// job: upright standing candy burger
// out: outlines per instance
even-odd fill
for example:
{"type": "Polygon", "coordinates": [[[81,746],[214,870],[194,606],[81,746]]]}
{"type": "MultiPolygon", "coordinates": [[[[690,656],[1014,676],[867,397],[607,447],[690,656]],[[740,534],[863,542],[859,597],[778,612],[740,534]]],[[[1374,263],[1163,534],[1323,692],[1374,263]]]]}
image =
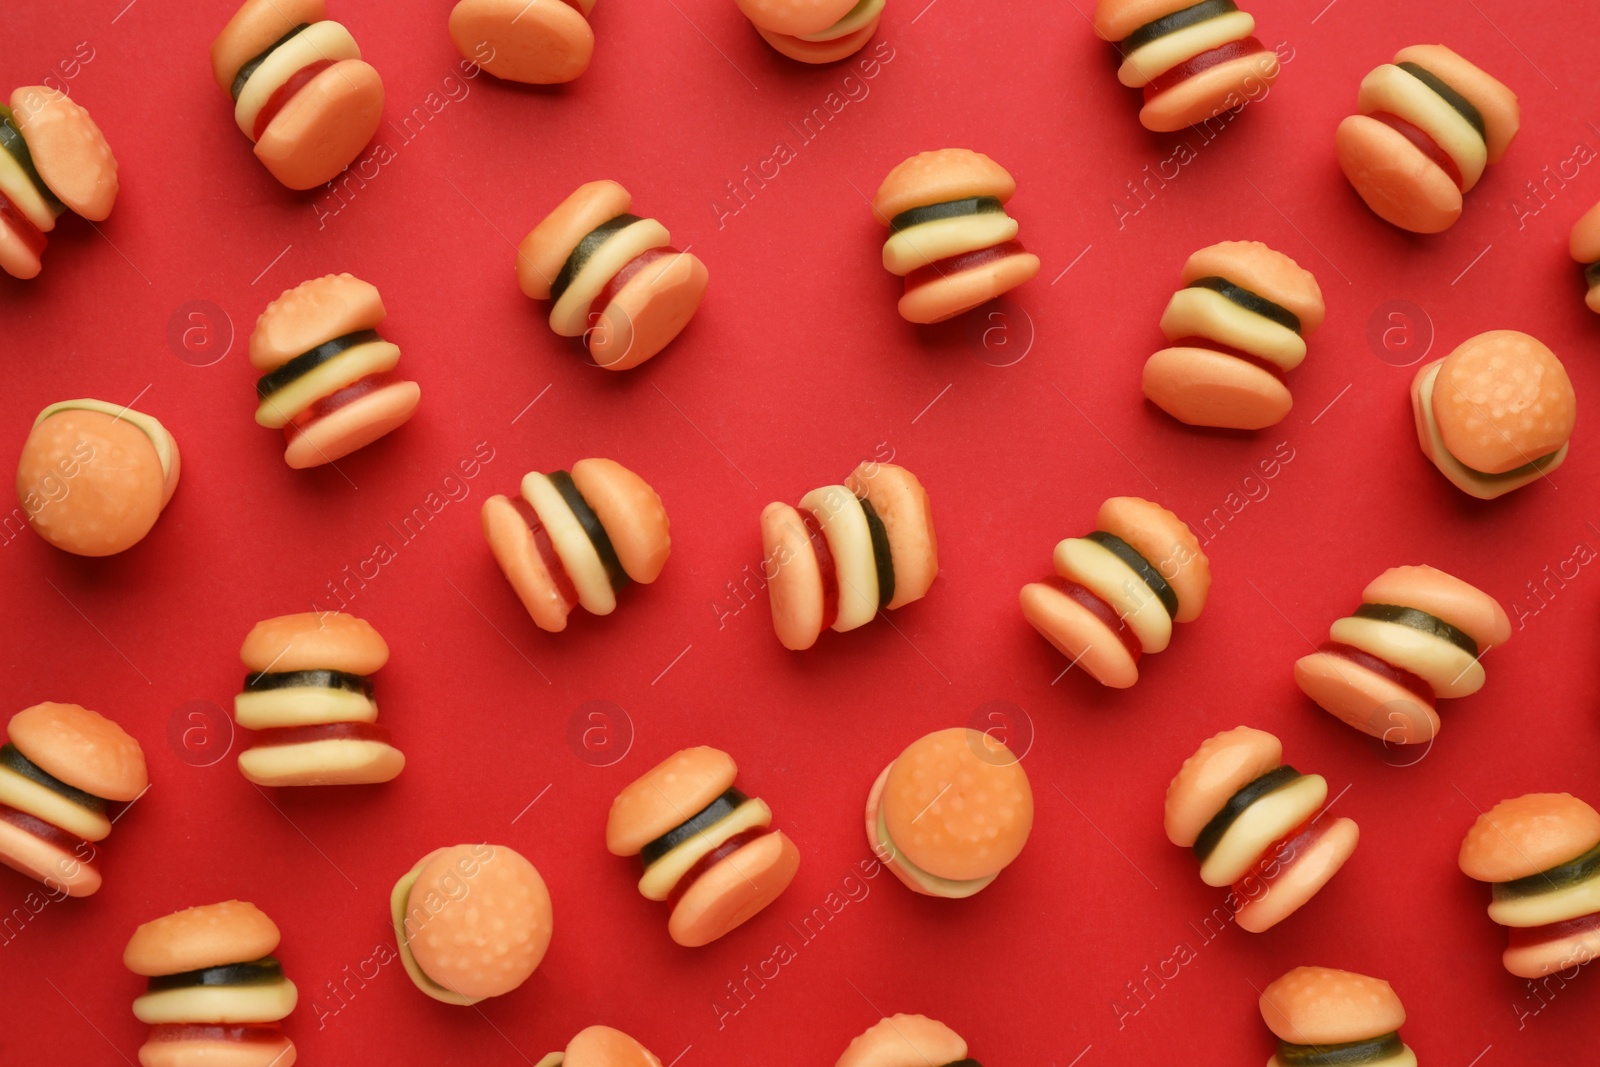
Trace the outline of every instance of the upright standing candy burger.
{"type": "Polygon", "coordinates": [[[1583,801],[1566,793],[1535,793],[1503,801],[1477,819],[1461,843],[1458,866],[1468,877],[1493,884],[1489,918],[1510,929],[1502,963],[1512,975],[1534,979],[1553,972],[1571,970],[1600,956],[1600,813],[1583,801]]]}
{"type": "Polygon", "coordinates": [[[1448,356],[1422,366],[1412,380],[1411,397],[1419,443],[1424,454],[1458,489],[1480,499],[1493,499],[1548,476],[1565,462],[1576,418],[1576,398],[1572,383],[1559,358],[1538,339],[1515,330],[1496,330],[1467,339],[1448,356]]]}
{"type": "Polygon", "coordinates": [[[615,181],[601,180],[580,186],[526,236],[517,250],[516,272],[522,292],[531,299],[553,301],[548,323],[557,335],[584,338],[595,364],[609,370],[629,370],[658,354],[683,330],[697,311],[709,280],[705,265],[693,254],[672,247],[670,233],[658,220],[631,215],[632,196],[615,181]]]}
{"type": "Polygon", "coordinates": [[[533,620],[541,629],[557,633],[565,628],[568,615],[579,605],[594,614],[607,615],[616,609],[616,594],[631,582],[649,584],[659,576],[670,551],[669,520],[658,495],[642,478],[613,460],[592,458],[575,463],[571,471],[531,472],[524,477],[518,497],[492,496],[482,506],[481,525],[492,554],[533,620]]]}
{"type": "Polygon", "coordinates": [[[907,886],[919,894],[949,898],[968,898],[992,884],[1001,872],[1019,856],[1031,832],[1035,807],[1030,784],[1017,756],[993,736],[971,729],[953,728],[932,732],[912,743],[883,770],[870,789],[864,814],[868,841],[876,856],[907,886]]]}
{"type": "Polygon", "coordinates": [[[378,71],[362,60],[358,45],[343,24],[327,20],[324,0],[246,0],[212,43],[211,60],[216,84],[234,100],[234,117],[239,130],[254,143],[254,153],[280,183],[294,190],[311,189],[333,179],[358,157],[378,129],[385,97],[378,71]]]}
{"type": "Polygon", "coordinates": [[[380,294],[373,285],[346,273],[315,278],[284,292],[262,312],[250,337],[249,356],[253,367],[262,374],[256,384],[258,425],[281,430],[287,443],[284,457],[289,466],[299,469],[330,463],[380,438],[409,420],[420,402],[420,386],[396,373],[400,349],[382,338],[376,328],[387,315],[380,294]]]}
{"type": "Polygon", "coordinates": [[[1207,886],[1234,886],[1229,900],[1241,929],[1259,933],[1277,924],[1310,900],[1335,874],[1354,851],[1359,837],[1358,827],[1350,818],[1330,818],[1324,808],[1328,784],[1319,774],[1304,775],[1281,762],[1282,743],[1270,733],[1242,726],[1208,738],[1173,778],[1166,795],[1164,825],[1171,843],[1192,849],[1207,886]]]}
{"type": "Polygon", "coordinates": [[[1055,575],[1024,586],[1018,597],[1024,618],[1057,649],[1104,686],[1127,689],[1137,682],[1140,654],[1164,651],[1170,641],[1175,624],[1199,618],[1211,585],[1210,564],[1191,529],[1174,514],[1148,500],[1118,496],[1104,501],[1097,518],[1098,529],[1084,537],[1059,541],[1054,552],[1055,575]]]}
{"type": "Polygon", "coordinates": [[[825,628],[843,632],[865,625],[881,611],[900,607],[925,595],[938,573],[937,545],[928,495],[914,474],[901,466],[868,461],[860,464],[843,485],[826,486],[807,493],[796,507],[773,501],[761,513],[764,563],[774,627],[780,642],[791,651],[811,647],[825,628]]]}
{"type": "Polygon", "coordinates": [[[905,279],[897,310],[909,322],[926,324],[942,321],[984,304],[1035,277],[1041,262],[1017,241],[1018,224],[1003,208],[1016,191],[1016,182],[1005,169],[985,154],[966,149],[945,149],[920,153],[900,163],[885,177],[873,200],[874,215],[892,231],[883,249],[884,268],[905,279]]]}
{"type": "Polygon", "coordinates": [[[1147,130],[1169,133],[1204,121],[1259,97],[1278,78],[1279,56],[1254,36],[1255,19],[1228,0],[1098,0],[1093,25],[1101,38],[1114,43],[1124,58],[1117,76],[1124,86],[1143,89],[1144,102],[1139,118],[1147,130]]]}
{"type": "Polygon", "coordinates": [[[180,454],[174,437],[157,419],[127,407],[88,398],[51,404],[37,416],[18,461],[17,494],[31,527],[43,538],[59,549],[82,556],[105,556],[122,552],[140,542],[151,530],[175,492],[181,473],[180,454]]]}
{"type": "Polygon", "coordinates": [[[765,41],[781,54],[804,63],[823,64],[844,59],[860,50],[876,32],[886,0],[737,0],[737,4],[765,41]]]}
{"type": "Polygon", "coordinates": [[[624,789],[612,803],[606,827],[606,848],[616,856],[638,856],[643,866],[638,891],[649,900],[666,901],[671,911],[667,930],[674,941],[686,947],[700,947],[726,935],[770,905],[791,883],[799,866],[799,850],[783,832],[771,829],[772,813],[765,801],[747,796],[734,785],[738,768],[729,754],[704,745],[675,753],[624,789]]]}
{"type": "Polygon", "coordinates": [[[247,670],[244,691],[235,697],[235,716],[240,725],[255,732],[250,746],[237,757],[241,774],[258,785],[285,786],[368,784],[392,781],[403,769],[406,757],[390,743],[389,731],[378,723],[371,676],[386,663],[390,652],[385,641],[367,621],[340,612],[309,612],[264,620],[251,629],[240,651],[247,670]]]}
{"type": "Polygon", "coordinates": [[[15,714],[8,724],[6,742],[0,749],[0,862],[70,896],[91,896],[103,882],[94,862],[98,853],[93,844],[109,836],[112,824],[107,815],[107,802],[132,802],[149,786],[144,756],[138,742],[110,720],[78,705],[45,702],[15,714]]]}
{"type": "Polygon", "coordinates": [[[58,217],[68,210],[96,223],[109,217],[119,189],[117,163],[107,142],[87,111],[59,91],[43,86],[25,86],[12,91],[9,108],[0,104],[0,267],[17,279],[32,279],[42,270],[41,256],[58,217]]]}
{"type": "Polygon", "coordinates": [[[1356,729],[1395,744],[1431,742],[1441,728],[1434,701],[1473,694],[1485,684],[1486,676],[1480,660],[1490,649],[1511,639],[1511,624],[1499,602],[1475,587],[1429,565],[1392,567],[1367,585],[1355,613],[1332,624],[1329,641],[1295,663],[1295,682],[1317,705],[1356,729]]]}
{"type": "Polygon", "coordinates": [[[279,1025],[295,1008],[299,992],[272,954],[280,943],[280,932],[274,922],[250,902],[232,901],[189,908],[138,926],[122,956],[127,969],[148,979],[148,990],[134,1001],[133,1013],[151,1028],[138,1056],[142,1067],[194,1067],[201,1064],[226,1064],[232,1067],[292,1067],[298,1057],[295,1047],[279,1025]]]}
{"type": "Polygon", "coordinates": [[[1355,190],[1374,212],[1393,225],[1412,232],[1431,234],[1448,229],[1461,215],[1464,194],[1478,184],[1487,164],[1500,162],[1518,132],[1520,121],[1517,97],[1510,89],[1444,45],[1420,45],[1401,49],[1392,62],[1378,66],[1362,80],[1358,96],[1359,114],[1344,118],[1335,136],[1340,165],[1355,190]]]}

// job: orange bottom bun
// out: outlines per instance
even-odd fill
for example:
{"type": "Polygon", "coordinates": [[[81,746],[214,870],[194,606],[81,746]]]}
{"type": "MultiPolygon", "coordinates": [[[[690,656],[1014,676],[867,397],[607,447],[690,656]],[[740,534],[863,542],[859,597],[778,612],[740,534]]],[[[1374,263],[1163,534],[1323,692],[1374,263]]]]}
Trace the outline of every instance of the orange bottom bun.
{"type": "Polygon", "coordinates": [[[415,382],[404,381],[393,383],[342,406],[296,430],[294,437],[288,437],[284,458],[291,468],[304,469],[332,462],[384,436],[410,419],[420,403],[420,387],[415,382]]]}
{"type": "Polygon", "coordinates": [[[1175,132],[1199,123],[1240,106],[1259,93],[1258,85],[1265,88],[1277,79],[1280,61],[1274,51],[1267,49],[1237,57],[1197,73],[1148,98],[1141,109],[1139,117],[1142,125],[1153,132],[1175,132]]]}
{"type": "MultiPolygon", "coordinates": [[[[138,1056],[141,1067],[276,1067],[291,1067],[297,1061],[297,1051],[292,1041],[280,1033],[270,1039],[230,1040],[223,1037],[204,1037],[149,1040],[139,1048],[138,1056]]],[[[197,1026],[191,1029],[197,1034],[232,1028],[197,1026]]]]}
{"type": "Polygon", "coordinates": [[[1275,425],[1287,416],[1292,406],[1292,396],[1281,378],[1266,368],[1221,352],[1199,347],[1176,347],[1159,350],[1150,357],[1143,370],[1143,389],[1146,397],[1171,416],[1187,425],[1253,430],[1275,425]]]}
{"type": "Polygon", "coordinates": [[[965,269],[960,269],[957,257],[919,269],[906,277],[905,289],[898,303],[899,314],[908,321],[919,324],[930,324],[940,322],[977,307],[1021,285],[1036,276],[1040,268],[1039,258],[1015,245],[1016,251],[965,269]],[[945,265],[955,265],[955,269],[944,270],[945,265]],[[919,281],[921,276],[932,280],[919,281]]]}
{"type": "Polygon", "coordinates": [[[1138,680],[1137,659],[1110,628],[1085,607],[1051,584],[1036,581],[1023,587],[1019,599],[1024,618],[1060,652],[1102,684],[1109,687],[1123,689],[1133,686],[1138,680]]]}
{"type": "Polygon", "coordinates": [[[1429,742],[1439,733],[1440,721],[1435,708],[1406,686],[1351,660],[1319,651],[1301,658],[1294,666],[1295,679],[1301,690],[1320,707],[1353,728],[1392,744],[1412,744],[1429,742]]]}
{"type": "Polygon", "coordinates": [[[797,872],[800,856],[794,843],[779,830],[762,835],[705,871],[683,894],[672,911],[668,926],[669,934],[675,942],[686,947],[699,947],[721,938],[766,908],[789,886],[797,872]]]}
{"type": "Polygon", "coordinates": [[[496,495],[486,500],[481,513],[482,530],[496,562],[536,625],[548,632],[559,632],[565,629],[573,604],[564,599],[538,549],[532,532],[515,505],[507,497],[496,495]]]}
{"type": "Polygon", "coordinates": [[[47,841],[21,827],[0,818],[0,863],[40,882],[55,891],[64,891],[70,897],[87,897],[98,891],[102,883],[101,875],[91,862],[84,861],[60,845],[47,841]]]}
{"type": "Polygon", "coordinates": [[[460,0],[449,16],[449,33],[460,54],[498,78],[529,84],[554,84],[570,82],[585,72],[593,56],[594,36],[590,25],[577,8],[564,2],[531,3],[526,0],[460,0]]]}
{"type": "Polygon", "coordinates": [[[362,153],[381,123],[384,92],[380,76],[372,66],[359,59],[345,59],[325,69],[293,95],[264,130],[253,151],[275,178],[289,189],[309,190],[332,180],[362,153]]]}
{"type": "Polygon", "coordinates": [[[35,278],[42,269],[41,253],[45,239],[41,233],[31,242],[23,237],[24,226],[31,236],[36,230],[14,206],[7,204],[8,211],[0,211],[0,268],[13,277],[23,280],[35,278]]]}
{"type": "Polygon", "coordinates": [[[1445,171],[1395,129],[1367,115],[1347,116],[1336,130],[1336,148],[1340,165],[1351,184],[1371,210],[1389,223],[1412,232],[1430,234],[1445,231],[1460,217],[1463,203],[1461,190],[1445,171]]]}
{"type": "Polygon", "coordinates": [[[667,262],[647,264],[629,279],[601,311],[586,334],[589,351],[597,365],[612,371],[631,369],[657,355],[684,329],[699,307],[708,283],[708,272],[702,261],[688,252],[670,253],[667,262]]]}
{"type": "Polygon", "coordinates": [[[782,645],[789,650],[800,651],[810,648],[820,636],[825,624],[825,594],[819,562],[799,511],[787,504],[775,501],[764,509],[760,518],[763,543],[763,564],[774,629],[782,645]]]}
{"type": "MultiPolygon", "coordinates": [[[[1300,844],[1298,838],[1284,845],[1275,845],[1264,860],[1278,863],[1278,869],[1271,877],[1254,873],[1265,885],[1267,891],[1241,906],[1236,916],[1239,926],[1246,931],[1257,933],[1267,930],[1295,912],[1317,894],[1347,861],[1358,843],[1359,831],[1356,822],[1341,817],[1314,837],[1300,844]]],[[[1325,812],[1318,819],[1327,819],[1325,812]]]]}
{"type": "Polygon", "coordinates": [[[775,50],[791,59],[810,64],[824,64],[836,62],[855,54],[870,40],[877,30],[881,18],[873,18],[869,23],[857,30],[836,39],[825,41],[809,41],[790,35],[773,32],[757,26],[757,33],[775,50]]]}
{"type": "Polygon", "coordinates": [[[1592,914],[1567,924],[1556,924],[1574,931],[1538,941],[1527,939],[1523,930],[1511,930],[1509,943],[1502,958],[1506,970],[1515,976],[1532,979],[1556,972],[1572,970],[1600,956],[1600,923],[1592,914]]]}

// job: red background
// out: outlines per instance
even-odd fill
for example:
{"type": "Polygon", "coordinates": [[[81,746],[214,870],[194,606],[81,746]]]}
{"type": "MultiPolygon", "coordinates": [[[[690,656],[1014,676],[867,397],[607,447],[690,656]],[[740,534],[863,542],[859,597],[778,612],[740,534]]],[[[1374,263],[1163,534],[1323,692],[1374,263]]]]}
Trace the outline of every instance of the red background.
{"type": "MultiPolygon", "coordinates": [[[[55,78],[92,111],[121,160],[122,196],[100,234],[79,219],[59,226],[37,282],[0,284],[0,433],[10,458],[46,403],[83,394],[137,406],[163,420],[182,444],[184,483],[148,540],[111,560],[78,560],[23,532],[0,547],[0,643],[8,708],[76,700],[114,716],[143,742],[154,785],[106,842],[100,895],[47,906],[0,942],[0,1062],[123,1063],[143,1040],[119,952],[136,923],[187,905],[241,896],[275,917],[302,1005],[287,1023],[306,1063],[522,1063],[598,1020],[632,1031],[668,1063],[828,1063],[882,1012],[921,1011],[956,1026],[985,1064],[1261,1063],[1271,1051],[1254,990],[1301,962],[1389,977],[1411,1013],[1403,1034],[1427,1064],[1546,1063],[1572,1055],[1600,998],[1593,975],[1535,994],[1499,967],[1504,938],[1454,856],[1476,809],[1530,790],[1570,790],[1600,803],[1594,775],[1598,571],[1547,579],[1581,545],[1600,545],[1587,406],[1568,463],[1550,479],[1488,505],[1463,497],[1421,457],[1412,433],[1405,362],[1495,327],[1530,330],[1561,354],[1584,400],[1597,395],[1596,320],[1565,250],[1569,224],[1600,195],[1593,68],[1596,15],[1562,3],[1251,0],[1261,38],[1286,56],[1280,83],[1214,138],[1145,133],[1109,52],[1072,4],[892,0],[875,42],[879,67],[802,68],[771,53],[727,0],[600,4],[592,70],[554,91],[464,79],[444,27],[447,4],[333,3],[385,80],[388,153],[347,196],[287,193],[251,158],[205,55],[227,2],[10,4],[0,58],[6,86],[55,78]],[[390,786],[263,794],[235,773],[227,732],[189,714],[228,703],[242,678],[237,646],[257,618],[334,604],[326,589],[385,542],[398,551],[348,603],[391,643],[379,704],[410,764],[390,786]],[[1324,774],[1363,836],[1352,862],[1308,908],[1267,935],[1197,932],[1221,897],[1160,831],[1165,783],[1204,736],[1242,722],[1276,731],[1296,767],[1324,774]],[[1499,596],[1520,624],[1478,696],[1445,704],[1443,736],[1427,753],[1384,753],[1301,698],[1289,667],[1385,566],[1426,560],[1499,596]],[[1283,425],[1253,436],[1189,432],[1142,401],[1137,377],[1187,253],[1229,238],[1263,239],[1317,274],[1330,312],[1290,384],[1298,403],[1283,425]],[[727,586],[759,562],[758,511],[891,453],[923,479],[935,503],[943,572],[927,599],[798,656],[776,644],[761,593],[742,611],[727,586]],[[666,937],[666,911],[636,894],[636,867],[604,851],[603,820],[615,791],[675,748],[723,746],[805,855],[797,881],[766,913],[710,948],[684,951],[666,937]],[[1520,94],[1526,127],[1445,236],[1412,238],[1370,216],[1336,170],[1331,137],[1365,73],[1404,44],[1444,39],[1520,94]],[[588,367],[514,285],[511,244],[582,180],[615,177],[707,263],[714,281],[699,315],[672,349],[640,370],[613,376],[588,367]],[[304,278],[346,269],[377,284],[424,404],[411,425],[330,469],[290,471],[278,435],[256,427],[244,339],[267,301],[304,278]],[[906,743],[998,700],[1033,781],[1038,813],[1031,845],[988,891],[964,903],[916,898],[888,876],[849,878],[868,854],[860,812],[870,780],[906,743]],[[1047,570],[1054,541],[1087,530],[1103,497],[1150,495],[1208,531],[1213,597],[1128,693],[1102,690],[1056,655],[1018,616],[1017,588],[1047,570]],[[671,511],[674,555],[658,584],[627,590],[617,613],[550,636],[534,628],[495,569],[477,529],[482,499],[588,455],[613,456],[651,480],[671,511]],[[388,888],[427,849],[483,839],[516,847],[542,870],[555,900],[556,938],[526,986],[473,1012],[428,1001],[392,962],[336,1000],[328,989],[390,942],[388,888]],[[1019,179],[1011,209],[1044,270],[989,317],[921,330],[900,321],[866,197],[905,155],[950,144],[988,151],[1019,179]],[[783,941],[794,956],[733,1015],[713,1006],[783,941]],[[739,204],[725,187],[783,140],[794,158],[739,204]],[[856,894],[810,942],[788,926],[848,890],[856,894]],[[1184,943],[1193,955],[1139,1001],[1129,992],[1184,943]],[[831,103],[839,111],[806,143],[787,124],[831,103]],[[408,542],[394,528],[432,494],[438,513],[408,542]],[[493,459],[459,478],[476,446],[493,459]]],[[[0,906],[25,909],[30,883],[0,871],[0,906]]]]}

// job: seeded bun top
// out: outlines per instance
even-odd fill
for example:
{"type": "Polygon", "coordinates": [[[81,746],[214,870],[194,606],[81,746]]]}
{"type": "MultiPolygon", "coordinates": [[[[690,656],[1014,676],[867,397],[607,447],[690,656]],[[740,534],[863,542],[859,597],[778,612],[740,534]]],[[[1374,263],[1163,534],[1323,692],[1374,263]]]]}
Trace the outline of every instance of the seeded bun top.
{"type": "Polygon", "coordinates": [[[1281,765],[1282,743],[1272,734],[1245,726],[1240,726],[1210,737],[1187,759],[1171,782],[1166,795],[1164,825],[1169,839],[1176,845],[1188,847],[1193,845],[1201,832],[1239,789],[1281,765]]]}
{"type": "Polygon", "coordinates": [[[1406,1021],[1405,1009],[1387,981],[1333,968],[1302,966],[1289,971],[1270,984],[1259,998],[1260,1011],[1266,1024],[1282,1041],[1299,1045],[1329,1045],[1369,1040],[1398,1030],[1406,1021]]]}
{"type": "Polygon", "coordinates": [[[641,1044],[630,1036],[613,1028],[596,1024],[579,1032],[567,1045],[561,1067],[661,1067],[660,1060],[641,1044]]]}
{"type": "Polygon", "coordinates": [[[375,328],[387,314],[377,287],[346,273],[311,279],[285,291],[266,307],[258,319],[249,341],[249,357],[253,367],[263,372],[270,371],[327,342],[346,335],[375,328]]]}
{"type": "Polygon", "coordinates": [[[1185,263],[1181,277],[1185,286],[1204,277],[1221,277],[1287,309],[1300,320],[1302,335],[1309,335],[1321,325],[1325,316],[1325,302],[1315,277],[1288,256],[1256,241],[1225,241],[1195,251],[1185,263]]]}
{"type": "Polygon", "coordinates": [[[1178,612],[1174,618],[1179,622],[1191,622],[1200,615],[1206,602],[1211,582],[1210,564],[1192,530],[1172,512],[1147,500],[1135,497],[1113,497],[1103,503],[1097,515],[1097,528],[1125,541],[1150,563],[1172,588],[1178,599],[1178,612]]]}
{"type": "Polygon", "coordinates": [[[733,786],[738,768],[731,756],[715,748],[701,746],[680,751],[664,760],[621,791],[611,806],[606,829],[607,848],[614,854],[621,856],[635,855],[647,844],[688,820],[733,786]]]}
{"type": "Polygon", "coordinates": [[[119,191],[118,166],[111,148],[87,111],[61,91],[45,86],[21,86],[12,92],[9,102],[17,128],[22,132],[39,177],[63,204],[78,215],[93,221],[102,221],[109,216],[119,191]]]}
{"type": "Polygon", "coordinates": [[[575,190],[531,230],[518,247],[516,271],[522,292],[531,299],[544,300],[551,298],[553,285],[571,254],[586,235],[602,224],[629,212],[632,201],[629,192],[616,181],[600,180],[586,183],[575,190]]]}
{"type": "Polygon", "coordinates": [[[1600,843],[1600,813],[1583,801],[1566,793],[1536,793],[1505,800],[1479,816],[1463,840],[1458,859],[1461,870],[1470,877],[1485,882],[1507,882],[1530,876],[1571,861],[1600,843]]]}
{"type": "Polygon", "coordinates": [[[574,484],[599,520],[613,546],[620,564],[630,579],[646,585],[659,576],[670,552],[669,521],[660,497],[643,478],[614,460],[589,457],[574,464],[570,472],[574,484]]]}
{"type": "Polygon", "coordinates": [[[240,653],[243,663],[250,671],[281,673],[311,670],[333,670],[361,676],[373,674],[384,666],[389,656],[388,644],[367,621],[341,612],[306,612],[272,618],[257,623],[246,637],[240,653]]]}
{"type": "Polygon", "coordinates": [[[995,738],[972,729],[951,728],[930,733],[909,745],[891,764],[882,792],[881,809],[886,828],[896,848],[910,863],[936,877],[958,881],[978,879],[996,874],[1018,857],[1030,835],[1035,806],[1028,778],[1017,757],[995,738]]]}
{"type": "Polygon", "coordinates": [[[881,1020],[853,1039],[835,1067],[936,1067],[967,1059],[968,1044],[945,1024],[918,1014],[898,1014],[881,1020]]]}
{"type": "Polygon", "coordinates": [[[1444,81],[1476,107],[1484,120],[1488,162],[1495,163],[1503,157],[1519,130],[1520,116],[1517,96],[1512,90],[1446,46],[1435,44],[1411,46],[1400,50],[1395,57],[1394,63],[1411,62],[1423,67],[1444,81]]]}
{"type": "Polygon", "coordinates": [[[471,1000],[502,995],[520,986],[536,970],[548,948],[552,931],[552,907],[548,890],[540,874],[527,859],[506,845],[461,845],[438,850],[421,862],[409,899],[427,907],[427,921],[408,937],[406,946],[418,966],[434,983],[471,1000]],[[486,847],[492,855],[481,858],[486,847]]]}
{"type": "Polygon", "coordinates": [[[1465,632],[1478,644],[1481,653],[1510,639],[1512,633],[1510,621],[1501,605],[1492,597],[1461,579],[1427,565],[1407,565],[1388,569],[1369,583],[1362,593],[1362,603],[1409,607],[1429,613],[1465,632]]]}
{"type": "Polygon", "coordinates": [[[246,0],[213,41],[210,51],[214,77],[219,87],[231,96],[231,86],[243,66],[269,48],[299,25],[320,22],[326,17],[325,0],[246,0]]]}
{"type": "Polygon", "coordinates": [[[910,209],[967,198],[989,196],[1006,203],[1015,194],[1016,182],[1003,167],[986,155],[969,149],[949,148],[924,152],[911,157],[894,167],[884,179],[875,196],[873,206],[879,221],[886,225],[898,215],[910,209]]]}
{"type": "Polygon", "coordinates": [[[45,702],[16,713],[7,725],[7,737],[25,757],[58,780],[106,800],[126,802],[137,798],[148,785],[147,769],[141,746],[116,723],[80,705],[45,702]]]}
{"type": "Polygon", "coordinates": [[[1576,417],[1576,398],[1570,378],[1557,356],[1538,339],[1518,331],[1497,329],[1468,339],[1447,356],[1438,370],[1431,407],[1446,449],[1465,466],[1491,475],[1517,469],[1558,450],[1570,440],[1576,417]]]}
{"type": "Polygon", "coordinates": [[[145,923],[138,927],[125,948],[123,959],[128,969],[139,975],[158,976],[256,960],[274,953],[280,942],[280,933],[274,922],[251,903],[231,900],[226,902],[188,908],[145,923]]]}

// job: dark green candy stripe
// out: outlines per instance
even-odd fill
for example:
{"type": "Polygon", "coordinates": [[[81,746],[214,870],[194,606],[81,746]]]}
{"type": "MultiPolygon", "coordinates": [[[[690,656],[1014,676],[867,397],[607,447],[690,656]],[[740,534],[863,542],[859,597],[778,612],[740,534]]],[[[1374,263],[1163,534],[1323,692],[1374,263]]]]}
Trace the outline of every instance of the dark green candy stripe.
{"type": "Polygon", "coordinates": [[[1600,875],[1600,844],[1573,860],[1539,873],[1519,879],[1494,885],[1492,891],[1493,899],[1522,898],[1560,890],[1587,881],[1600,875]]]}
{"type": "Polygon", "coordinates": [[[259,673],[246,675],[245,686],[246,691],[264,691],[288,688],[312,688],[345,690],[360,693],[369,698],[375,694],[371,678],[337,671],[318,669],[292,672],[259,673]]]}
{"type": "Polygon", "coordinates": [[[58,214],[65,211],[65,206],[42,180],[33,162],[31,153],[9,107],[0,104],[0,145],[19,165],[49,207],[58,214]]]}
{"type": "Polygon", "coordinates": [[[151,977],[148,982],[148,992],[197,987],[247,986],[270,984],[284,980],[280,962],[269,956],[256,961],[224,965],[170,975],[151,977]]]}
{"type": "Polygon", "coordinates": [[[1179,608],[1176,592],[1149,561],[1128,543],[1113,535],[1102,531],[1095,531],[1086,535],[1086,539],[1101,545],[1132,569],[1149,588],[1161,603],[1169,616],[1175,618],[1179,608]]]}
{"type": "Polygon", "coordinates": [[[1204,0],[1202,2],[1178,11],[1149,23],[1135,31],[1119,43],[1120,50],[1126,55],[1159,38],[1236,10],[1236,4],[1230,0],[1204,0]]]}
{"type": "Polygon", "coordinates": [[[891,233],[898,233],[909,228],[926,223],[945,219],[985,213],[1004,213],[1004,208],[998,198],[987,196],[954,200],[910,209],[895,216],[890,222],[891,233]]]}
{"type": "Polygon", "coordinates": [[[11,742],[0,747],[0,764],[12,770],[31,781],[59,795],[70,802],[96,813],[103,813],[107,803],[104,799],[71,786],[57,779],[28,759],[11,742]]]}
{"type": "Polygon", "coordinates": [[[885,526],[868,499],[864,497],[857,497],[866,518],[871,541],[878,583],[878,610],[886,610],[894,596],[895,582],[890,545],[885,526]]]}
{"type": "Polygon", "coordinates": [[[1426,69],[1412,62],[1400,62],[1397,66],[1421,81],[1442,98],[1455,110],[1465,118],[1483,141],[1487,139],[1485,122],[1480,111],[1470,101],[1441,79],[1426,69]]]}
{"type": "Polygon", "coordinates": [[[609,536],[598,518],[566,471],[557,471],[547,475],[576,516],[580,525],[595,548],[613,590],[621,590],[631,580],[621,565],[609,536]]]}
{"type": "Polygon", "coordinates": [[[748,798],[736,788],[730,788],[699,812],[677,827],[645,845],[640,852],[642,863],[648,868],[674,849],[732,814],[738,807],[746,802],[748,798]]]}
{"type": "Polygon", "coordinates": [[[349,349],[361,344],[382,340],[377,331],[369,329],[345,335],[326,342],[309,351],[298,356],[258,379],[256,390],[259,399],[264,399],[280,391],[294,381],[349,349]]]}
{"type": "Polygon", "coordinates": [[[307,28],[309,24],[302,23],[296,26],[266,49],[245,63],[234,78],[230,88],[230,96],[237,101],[246,83],[264,61],[279,47],[307,28]]]}
{"type": "Polygon", "coordinates": [[[1218,813],[1204,827],[1193,845],[1194,854],[1202,863],[1207,860],[1229,828],[1250,806],[1263,797],[1287,786],[1302,776],[1292,766],[1283,765],[1252,781],[1235,793],[1218,813]]]}
{"type": "Polygon", "coordinates": [[[1303,1045],[1281,1042],[1277,1056],[1285,1067],[1357,1067],[1382,1061],[1399,1054],[1403,1046],[1396,1031],[1369,1040],[1331,1045],[1303,1045]]]}
{"type": "Polygon", "coordinates": [[[1221,277],[1209,276],[1190,283],[1186,288],[1206,288],[1217,292],[1233,303],[1246,310],[1266,318],[1289,329],[1297,334],[1301,334],[1301,323],[1297,315],[1278,304],[1221,277]]]}
{"type": "Polygon", "coordinates": [[[602,224],[589,232],[578,244],[569,255],[551,286],[551,301],[559,301],[588,260],[611,236],[630,225],[641,220],[638,216],[624,213],[602,224]]]}
{"type": "Polygon", "coordinates": [[[1417,609],[1385,604],[1363,604],[1352,614],[1356,617],[1399,624],[1445,640],[1464,651],[1475,659],[1478,655],[1478,645],[1470,635],[1437,617],[1417,609]]]}
{"type": "Polygon", "coordinates": [[[1588,265],[1585,269],[1585,278],[1588,285],[1592,287],[1600,284],[1600,262],[1596,262],[1588,265]]]}

